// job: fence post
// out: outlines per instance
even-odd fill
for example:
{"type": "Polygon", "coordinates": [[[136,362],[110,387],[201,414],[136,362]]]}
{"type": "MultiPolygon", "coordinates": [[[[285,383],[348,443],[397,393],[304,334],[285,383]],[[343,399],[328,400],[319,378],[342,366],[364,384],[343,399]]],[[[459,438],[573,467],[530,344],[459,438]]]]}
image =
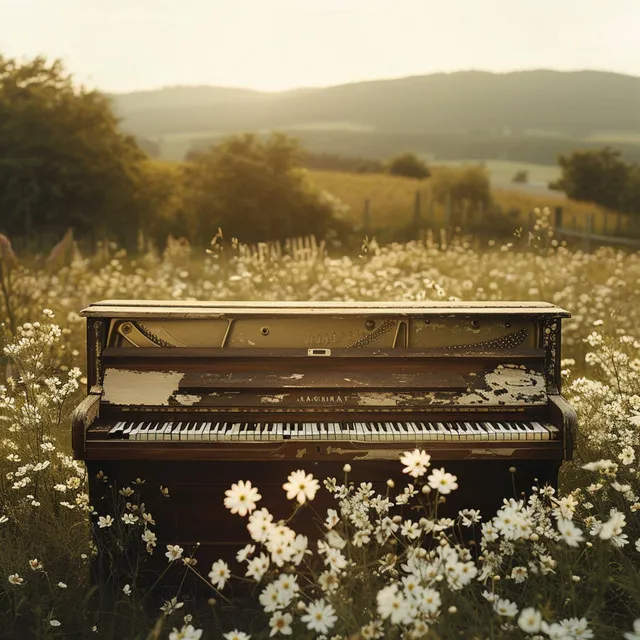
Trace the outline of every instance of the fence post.
{"type": "Polygon", "coordinates": [[[449,191],[446,196],[445,203],[445,217],[444,224],[447,234],[449,234],[451,225],[452,213],[451,209],[452,205],[451,198],[451,194],[449,191]]]}
{"type": "Polygon", "coordinates": [[[370,207],[370,203],[369,198],[366,198],[364,203],[363,218],[363,227],[364,233],[367,237],[371,235],[371,228],[370,207]]]}
{"type": "Polygon", "coordinates": [[[585,251],[590,252],[592,248],[592,237],[591,239],[593,228],[594,214],[588,214],[586,224],[587,222],[587,226],[585,236],[585,251]]]}
{"type": "Polygon", "coordinates": [[[554,218],[554,226],[556,230],[562,228],[563,220],[563,210],[561,206],[557,206],[555,207],[554,218]]]}
{"type": "Polygon", "coordinates": [[[419,190],[416,190],[415,194],[413,216],[413,226],[415,237],[414,239],[419,239],[418,235],[419,235],[421,212],[421,195],[419,190]]]}

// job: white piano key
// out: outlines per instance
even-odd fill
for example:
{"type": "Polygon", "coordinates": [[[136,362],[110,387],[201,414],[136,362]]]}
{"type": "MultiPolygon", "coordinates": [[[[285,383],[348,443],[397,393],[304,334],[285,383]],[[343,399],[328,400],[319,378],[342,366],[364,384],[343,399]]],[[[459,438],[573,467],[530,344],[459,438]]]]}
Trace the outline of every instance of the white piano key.
{"type": "Polygon", "coordinates": [[[227,434],[226,438],[233,441],[237,441],[240,440],[240,431],[243,423],[239,423],[235,422],[237,423],[232,423],[231,428],[227,434]]]}
{"type": "Polygon", "coordinates": [[[416,440],[421,440],[421,433],[417,426],[415,422],[407,422],[408,427],[411,429],[411,437],[416,440]]]}
{"type": "Polygon", "coordinates": [[[109,435],[115,435],[113,434],[119,433],[123,431],[126,425],[125,421],[120,421],[115,424],[109,431],[109,435]]]}
{"type": "Polygon", "coordinates": [[[149,432],[152,427],[153,427],[154,423],[148,422],[150,423],[145,423],[138,431],[136,439],[141,440],[148,440],[149,438],[149,432]]]}

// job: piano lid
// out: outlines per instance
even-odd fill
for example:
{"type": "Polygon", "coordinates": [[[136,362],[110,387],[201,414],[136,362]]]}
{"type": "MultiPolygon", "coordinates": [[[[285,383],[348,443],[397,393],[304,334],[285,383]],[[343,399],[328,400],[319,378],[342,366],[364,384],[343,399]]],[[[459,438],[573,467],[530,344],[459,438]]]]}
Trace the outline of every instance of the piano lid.
{"type": "Polygon", "coordinates": [[[348,315],[388,316],[392,315],[409,316],[503,315],[531,317],[571,317],[569,312],[548,302],[532,301],[480,301],[458,302],[440,301],[418,302],[413,301],[365,302],[271,301],[200,301],[140,300],[104,300],[92,304],[81,311],[81,315],[88,317],[148,317],[205,318],[227,316],[240,317],[244,316],[323,315],[343,316],[348,315]]]}

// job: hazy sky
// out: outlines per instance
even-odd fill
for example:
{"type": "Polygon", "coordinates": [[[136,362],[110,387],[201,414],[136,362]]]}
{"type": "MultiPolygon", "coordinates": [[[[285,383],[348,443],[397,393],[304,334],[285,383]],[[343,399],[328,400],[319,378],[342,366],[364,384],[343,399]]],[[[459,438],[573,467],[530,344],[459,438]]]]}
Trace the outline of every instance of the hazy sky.
{"type": "Polygon", "coordinates": [[[305,86],[322,86],[360,80],[469,69],[500,71],[537,68],[610,70],[640,76],[640,0],[0,0],[0,54],[11,57],[42,55],[62,58],[71,72],[82,82],[112,92],[181,84],[207,84],[276,90],[305,86]]]}

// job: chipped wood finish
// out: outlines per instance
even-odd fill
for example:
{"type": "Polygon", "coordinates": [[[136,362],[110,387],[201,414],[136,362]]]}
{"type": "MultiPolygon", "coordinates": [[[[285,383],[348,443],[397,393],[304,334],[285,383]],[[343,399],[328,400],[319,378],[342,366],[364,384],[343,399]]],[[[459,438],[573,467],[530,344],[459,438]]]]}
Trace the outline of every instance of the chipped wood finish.
{"type": "Polygon", "coordinates": [[[292,406],[302,404],[327,407],[360,407],[372,410],[385,407],[412,408],[475,406],[494,406],[547,405],[544,372],[509,363],[478,374],[464,375],[457,372],[423,372],[399,373],[393,369],[361,373],[344,371],[330,375],[322,371],[288,374],[257,372],[252,375],[241,371],[216,374],[210,373],[123,369],[107,367],[105,371],[103,400],[105,404],[124,406],[153,405],[158,407],[175,405],[209,407],[254,407],[268,405],[292,406]]]}
{"type": "Polygon", "coordinates": [[[99,416],[100,400],[100,394],[89,394],[76,408],[72,415],[72,446],[75,458],[84,459],[86,432],[89,426],[96,422],[99,416]]]}

